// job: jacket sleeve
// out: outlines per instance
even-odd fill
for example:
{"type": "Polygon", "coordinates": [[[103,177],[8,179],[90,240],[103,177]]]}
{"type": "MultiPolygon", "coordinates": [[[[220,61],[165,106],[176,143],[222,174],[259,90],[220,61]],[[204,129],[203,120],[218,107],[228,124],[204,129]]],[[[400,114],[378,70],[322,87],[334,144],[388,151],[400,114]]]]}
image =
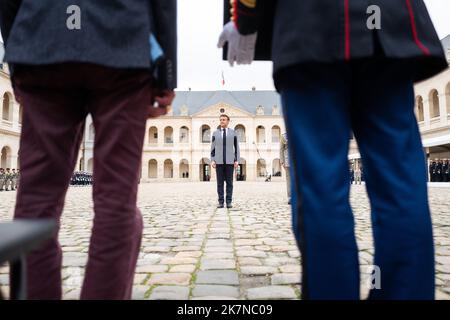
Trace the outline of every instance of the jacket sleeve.
{"type": "Polygon", "coordinates": [[[22,2],[22,0],[0,0],[0,26],[3,39],[5,46],[8,40],[10,32],[18,12],[22,2]]]}
{"type": "Polygon", "coordinates": [[[240,150],[239,145],[238,138],[235,134],[234,137],[234,146],[235,154],[234,161],[235,161],[239,162],[240,158],[240,150]]]}
{"type": "Polygon", "coordinates": [[[211,162],[213,161],[217,161],[215,159],[215,137],[214,132],[212,136],[211,149],[211,162]]]}
{"type": "Polygon", "coordinates": [[[164,72],[167,79],[165,82],[167,89],[173,89],[177,87],[177,0],[150,0],[150,13],[151,27],[164,52],[165,59],[164,72]]]}
{"type": "Polygon", "coordinates": [[[265,7],[268,0],[225,0],[225,13],[229,20],[233,21],[241,34],[245,35],[254,33],[258,31],[258,28],[261,22],[265,7]]]}

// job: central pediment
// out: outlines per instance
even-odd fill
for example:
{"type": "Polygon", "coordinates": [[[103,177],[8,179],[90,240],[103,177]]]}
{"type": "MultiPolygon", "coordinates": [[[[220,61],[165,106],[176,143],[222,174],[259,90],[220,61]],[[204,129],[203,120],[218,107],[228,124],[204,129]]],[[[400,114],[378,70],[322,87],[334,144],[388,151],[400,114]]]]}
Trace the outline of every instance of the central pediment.
{"type": "Polygon", "coordinates": [[[224,102],[218,102],[218,103],[208,106],[200,111],[192,115],[194,117],[218,117],[224,113],[231,117],[231,118],[236,117],[253,117],[254,115],[246,111],[234,106],[224,102]]]}

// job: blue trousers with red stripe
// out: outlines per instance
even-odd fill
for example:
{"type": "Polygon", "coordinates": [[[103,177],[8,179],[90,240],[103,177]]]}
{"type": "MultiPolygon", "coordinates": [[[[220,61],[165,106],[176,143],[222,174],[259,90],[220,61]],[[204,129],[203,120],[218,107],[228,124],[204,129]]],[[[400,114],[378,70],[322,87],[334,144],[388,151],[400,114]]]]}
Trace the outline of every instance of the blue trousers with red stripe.
{"type": "Polygon", "coordinates": [[[360,276],[354,219],[349,201],[348,147],[352,130],[357,141],[365,173],[367,191],[370,200],[374,245],[374,263],[380,270],[380,288],[371,290],[369,299],[434,299],[434,254],[432,228],[427,192],[425,159],[418,127],[414,112],[414,96],[412,76],[400,62],[380,60],[300,66],[291,69],[280,85],[284,115],[289,141],[289,151],[291,160],[293,227],[302,255],[302,296],[306,299],[360,299],[360,276]]]}

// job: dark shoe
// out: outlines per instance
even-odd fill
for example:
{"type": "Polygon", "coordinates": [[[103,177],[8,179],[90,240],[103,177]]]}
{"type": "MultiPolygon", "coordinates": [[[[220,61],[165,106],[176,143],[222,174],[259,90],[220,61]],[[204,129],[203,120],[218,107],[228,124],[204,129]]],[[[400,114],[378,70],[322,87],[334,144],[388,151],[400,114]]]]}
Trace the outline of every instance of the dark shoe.
{"type": "Polygon", "coordinates": [[[224,208],[224,204],[223,203],[219,203],[217,207],[218,208],[224,208]]]}
{"type": "Polygon", "coordinates": [[[227,203],[226,207],[228,208],[232,208],[232,204],[231,203],[227,203]]]}

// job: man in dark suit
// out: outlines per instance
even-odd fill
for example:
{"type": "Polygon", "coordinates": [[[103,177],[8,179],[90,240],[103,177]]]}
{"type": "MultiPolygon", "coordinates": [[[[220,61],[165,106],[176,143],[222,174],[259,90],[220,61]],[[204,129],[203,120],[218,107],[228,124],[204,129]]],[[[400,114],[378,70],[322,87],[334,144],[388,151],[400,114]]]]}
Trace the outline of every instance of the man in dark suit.
{"type": "Polygon", "coordinates": [[[357,246],[354,231],[354,220],[349,202],[348,157],[349,133],[353,131],[361,153],[366,184],[371,203],[374,230],[375,258],[374,263],[380,269],[381,288],[374,286],[370,292],[370,299],[434,299],[434,252],[431,219],[427,196],[426,172],[424,155],[414,110],[414,96],[413,83],[430,77],[449,67],[423,0],[378,0],[369,5],[369,1],[289,0],[278,1],[242,0],[226,0],[225,25],[218,45],[228,44],[228,59],[230,63],[247,64],[251,58],[272,60],[275,84],[282,97],[283,109],[290,145],[296,194],[292,199],[294,232],[302,254],[302,298],[307,299],[360,299],[360,279],[357,246]],[[391,159],[402,159],[407,154],[408,160],[397,163],[391,159]]]}
{"type": "Polygon", "coordinates": [[[211,166],[216,169],[218,200],[218,208],[224,208],[224,181],[226,181],[226,204],[227,208],[232,208],[233,179],[234,177],[234,169],[238,167],[240,156],[239,142],[236,134],[234,130],[228,127],[230,119],[228,115],[222,114],[220,117],[220,127],[213,134],[211,148],[211,166]]]}
{"type": "MultiPolygon", "coordinates": [[[[93,192],[95,214],[87,264],[81,295],[81,299],[130,299],[134,272],[139,251],[143,226],[141,214],[136,205],[137,188],[141,163],[141,155],[147,118],[166,114],[166,107],[173,100],[176,83],[176,0],[131,1],[125,0],[72,0],[68,1],[40,0],[0,0],[0,26],[6,46],[5,59],[11,67],[11,78],[17,100],[23,105],[23,120],[20,144],[21,176],[14,217],[23,219],[40,218],[54,218],[59,222],[66,192],[77,158],[86,116],[90,113],[93,118],[95,129],[94,183],[93,192]],[[151,69],[149,40],[150,32],[154,35],[164,51],[164,63],[160,64],[157,79],[151,69]],[[156,101],[160,107],[152,107],[156,101]]],[[[27,266],[28,299],[61,299],[61,267],[62,253],[56,233],[53,238],[29,256],[27,266]]]]}

